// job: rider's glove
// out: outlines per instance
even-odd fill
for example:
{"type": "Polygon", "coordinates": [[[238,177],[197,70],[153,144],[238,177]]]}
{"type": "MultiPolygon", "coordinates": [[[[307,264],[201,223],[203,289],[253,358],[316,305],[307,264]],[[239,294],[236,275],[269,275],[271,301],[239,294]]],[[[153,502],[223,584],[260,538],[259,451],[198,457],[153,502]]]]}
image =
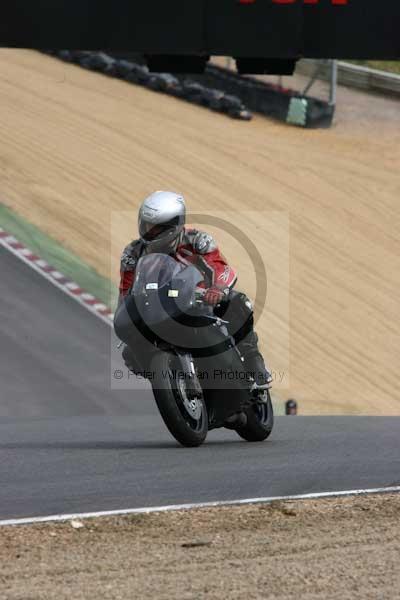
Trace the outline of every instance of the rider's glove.
{"type": "Polygon", "coordinates": [[[225,297],[225,293],[220,289],[214,286],[208,288],[205,293],[203,297],[204,302],[212,306],[215,306],[221,302],[225,297]]]}

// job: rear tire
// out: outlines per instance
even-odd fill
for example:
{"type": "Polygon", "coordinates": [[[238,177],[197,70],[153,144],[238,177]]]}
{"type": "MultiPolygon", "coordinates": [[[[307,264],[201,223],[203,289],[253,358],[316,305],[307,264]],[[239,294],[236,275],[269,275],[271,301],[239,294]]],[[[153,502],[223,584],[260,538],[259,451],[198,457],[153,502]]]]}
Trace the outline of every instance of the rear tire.
{"type": "Polygon", "coordinates": [[[236,430],[239,436],[249,442],[258,442],[263,441],[268,438],[272,431],[274,422],[273,407],[269,391],[267,391],[268,398],[266,404],[254,404],[246,410],[247,420],[247,424],[243,427],[237,428],[236,430]]]}
{"type": "Polygon", "coordinates": [[[208,418],[206,405],[203,397],[197,398],[193,401],[189,401],[185,393],[185,381],[173,376],[173,371],[180,372],[184,371],[178,356],[169,352],[160,352],[152,359],[151,368],[154,378],[152,384],[155,400],[163,421],[171,434],[181,445],[188,447],[195,447],[201,445],[207,436],[208,428],[208,418]]]}

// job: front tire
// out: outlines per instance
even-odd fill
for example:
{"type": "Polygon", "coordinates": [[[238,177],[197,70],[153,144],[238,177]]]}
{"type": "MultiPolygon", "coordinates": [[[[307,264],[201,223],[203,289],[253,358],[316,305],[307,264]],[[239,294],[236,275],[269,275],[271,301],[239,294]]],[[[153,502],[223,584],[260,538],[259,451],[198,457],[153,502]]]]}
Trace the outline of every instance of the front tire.
{"type": "Polygon", "coordinates": [[[208,418],[206,405],[203,397],[189,400],[186,394],[185,380],[178,376],[183,370],[179,356],[168,352],[160,352],[154,358],[151,365],[151,369],[154,376],[152,384],[155,400],[163,421],[171,434],[182,445],[188,447],[195,447],[201,445],[207,436],[208,428],[208,418]]]}
{"type": "Polygon", "coordinates": [[[247,424],[243,427],[237,428],[236,430],[239,436],[249,442],[258,442],[263,441],[268,438],[272,431],[274,422],[273,407],[269,391],[267,391],[267,402],[262,404],[253,404],[246,410],[247,420],[247,424]]]}

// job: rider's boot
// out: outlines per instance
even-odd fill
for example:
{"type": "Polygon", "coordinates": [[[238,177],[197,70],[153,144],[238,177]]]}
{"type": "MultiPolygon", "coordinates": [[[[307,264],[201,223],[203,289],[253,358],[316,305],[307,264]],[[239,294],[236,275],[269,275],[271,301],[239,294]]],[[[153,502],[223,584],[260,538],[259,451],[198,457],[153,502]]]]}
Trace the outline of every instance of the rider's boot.
{"type": "Polygon", "coordinates": [[[263,357],[258,347],[258,336],[253,330],[246,338],[246,339],[239,344],[239,348],[242,353],[244,360],[244,369],[253,377],[256,389],[265,390],[270,389],[272,384],[272,376],[266,367],[263,357]]]}
{"type": "Polygon", "coordinates": [[[251,373],[254,379],[255,385],[256,388],[266,390],[271,388],[273,379],[271,374],[266,367],[262,356],[260,352],[249,357],[245,358],[245,362],[246,370],[251,373]]]}
{"type": "MultiPolygon", "coordinates": [[[[271,387],[272,383],[272,377],[265,365],[263,357],[258,348],[258,338],[256,332],[252,331],[247,336],[245,340],[239,343],[238,347],[244,359],[244,368],[254,380],[252,389],[256,392],[257,398],[257,402],[264,403],[268,401],[268,391],[271,387]]],[[[229,429],[236,429],[247,426],[247,416],[245,412],[237,412],[225,421],[224,426],[229,429]]]]}

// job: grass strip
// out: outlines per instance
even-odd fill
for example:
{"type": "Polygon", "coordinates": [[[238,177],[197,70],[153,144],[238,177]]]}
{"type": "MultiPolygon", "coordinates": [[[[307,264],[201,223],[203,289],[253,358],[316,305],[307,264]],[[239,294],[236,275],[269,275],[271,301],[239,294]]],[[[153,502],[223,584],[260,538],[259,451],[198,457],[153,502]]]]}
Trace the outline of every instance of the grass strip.
{"type": "Polygon", "coordinates": [[[58,270],[81,286],[86,291],[88,291],[108,306],[112,305],[112,297],[113,285],[111,281],[97,273],[96,270],[86,264],[76,255],[61,245],[58,241],[44,233],[39,229],[8,208],[4,204],[0,203],[0,226],[9,233],[13,235],[31,250],[58,270]]]}

